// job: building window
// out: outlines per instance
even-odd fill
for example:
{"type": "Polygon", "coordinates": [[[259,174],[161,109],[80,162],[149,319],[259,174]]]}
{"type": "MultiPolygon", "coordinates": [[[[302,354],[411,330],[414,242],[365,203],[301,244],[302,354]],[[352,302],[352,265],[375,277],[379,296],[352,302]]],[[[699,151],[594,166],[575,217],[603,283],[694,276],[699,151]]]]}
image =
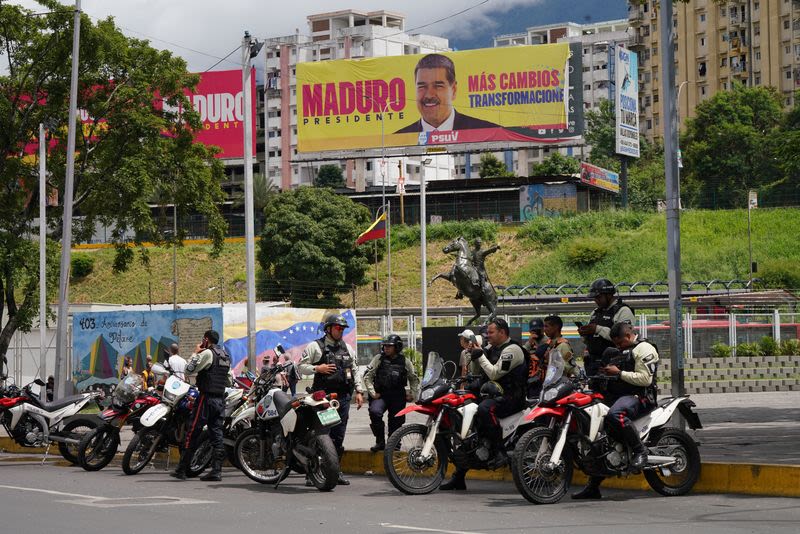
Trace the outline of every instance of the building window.
{"type": "Polygon", "coordinates": [[[761,53],[760,51],[756,51],[755,54],[755,59],[760,61],[761,59],[761,53]]]}
{"type": "Polygon", "coordinates": [[[787,18],[787,20],[784,20],[783,24],[783,28],[787,30],[790,28],[790,22],[787,18]]]}
{"type": "Polygon", "coordinates": [[[659,102],[659,97],[658,93],[654,93],[653,96],[653,102],[654,104],[659,102]]]}
{"type": "Polygon", "coordinates": [[[703,37],[700,37],[699,42],[700,47],[705,47],[706,45],[706,39],[703,35],[703,37]]]}
{"type": "Polygon", "coordinates": [[[707,92],[707,87],[705,86],[700,86],[700,90],[701,96],[705,96],[707,92]]]}
{"type": "Polygon", "coordinates": [[[722,67],[726,67],[728,62],[728,58],[726,57],[722,57],[721,59],[720,66],[722,67]]]}
{"type": "Polygon", "coordinates": [[[698,73],[700,77],[705,77],[706,75],[706,62],[700,62],[698,65],[698,73]]]}
{"type": "Polygon", "coordinates": [[[647,119],[646,122],[646,128],[647,130],[651,130],[652,128],[652,121],[651,119],[647,119]]]}
{"type": "Polygon", "coordinates": [[[760,25],[759,23],[755,23],[753,26],[753,32],[754,36],[759,36],[760,34],[760,25]]]}
{"type": "Polygon", "coordinates": [[[754,10],[759,10],[760,5],[759,5],[760,3],[759,2],[755,2],[754,5],[754,10]]]}
{"type": "Polygon", "coordinates": [[[761,78],[760,74],[756,74],[754,78],[754,84],[756,85],[760,85],[761,83],[761,78]]]}
{"type": "Polygon", "coordinates": [[[792,74],[791,70],[786,70],[785,74],[785,78],[788,80],[791,80],[792,78],[792,74]]]}
{"type": "Polygon", "coordinates": [[[699,19],[700,23],[704,23],[706,20],[706,15],[705,13],[701,13],[699,16],[699,19]]]}

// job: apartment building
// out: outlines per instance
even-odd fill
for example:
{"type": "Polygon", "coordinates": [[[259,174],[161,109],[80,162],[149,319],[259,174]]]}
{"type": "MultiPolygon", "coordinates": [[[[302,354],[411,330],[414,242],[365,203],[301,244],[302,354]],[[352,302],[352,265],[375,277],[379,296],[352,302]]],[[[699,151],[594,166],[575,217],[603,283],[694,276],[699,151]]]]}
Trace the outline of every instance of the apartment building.
{"type": "MultiPolygon", "coordinates": [[[[683,125],[686,117],[691,117],[696,106],[719,91],[730,90],[735,84],[776,87],[783,95],[786,107],[794,104],[794,92],[800,89],[800,0],[734,0],[720,4],[710,0],[692,0],[688,3],[675,3],[673,25],[675,36],[676,85],[679,89],[678,109],[679,124],[683,125]]],[[[660,74],[661,70],[659,50],[660,34],[658,1],[650,0],[643,5],[633,4],[629,5],[629,20],[633,33],[631,48],[639,53],[640,107],[641,132],[650,140],[663,136],[660,74]]]]}
{"type": "MultiPolygon", "coordinates": [[[[613,53],[613,46],[617,44],[627,46],[630,39],[628,19],[621,19],[583,24],[571,22],[529,27],[523,32],[501,35],[494,38],[494,47],[530,45],[564,42],[582,44],[583,85],[582,90],[584,112],[597,108],[601,100],[610,98],[611,82],[609,64],[609,55],[613,53]]],[[[561,147],[545,146],[495,153],[498,158],[505,163],[507,168],[518,175],[530,175],[535,164],[540,163],[552,153],[559,150],[563,155],[580,156],[585,149],[578,147],[561,147]]],[[[455,173],[457,178],[479,178],[480,153],[456,156],[455,173]]]]}
{"type": "Polygon", "coordinates": [[[308,34],[301,34],[299,30],[292,35],[267,39],[266,46],[266,69],[264,87],[266,94],[266,108],[261,108],[259,120],[264,128],[257,141],[260,145],[259,161],[269,178],[284,190],[312,183],[321,164],[342,164],[348,186],[362,191],[366,186],[379,186],[385,184],[394,188],[401,173],[407,183],[418,183],[421,172],[425,172],[426,180],[448,179],[453,177],[453,164],[451,155],[432,156],[433,162],[426,166],[417,159],[405,157],[388,158],[384,176],[380,158],[305,162],[294,162],[297,151],[297,90],[296,65],[302,62],[407,55],[449,50],[448,39],[426,35],[410,35],[405,32],[405,15],[383,10],[366,12],[355,9],[308,15],[308,34]]]}

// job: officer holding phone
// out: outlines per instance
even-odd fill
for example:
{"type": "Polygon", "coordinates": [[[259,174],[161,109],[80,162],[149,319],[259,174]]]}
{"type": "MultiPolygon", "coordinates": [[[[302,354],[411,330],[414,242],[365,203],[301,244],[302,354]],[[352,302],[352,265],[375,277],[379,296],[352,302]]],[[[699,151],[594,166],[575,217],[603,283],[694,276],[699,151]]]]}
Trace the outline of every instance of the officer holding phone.
{"type": "Polygon", "coordinates": [[[620,299],[616,297],[616,288],[610,280],[601,278],[596,280],[591,284],[588,296],[594,300],[597,307],[593,312],[588,324],[576,323],[579,333],[584,339],[586,346],[587,354],[584,358],[584,367],[587,375],[596,375],[602,365],[602,356],[605,349],[614,346],[610,333],[613,325],[621,322],[633,324],[635,318],[633,310],[620,299]]]}

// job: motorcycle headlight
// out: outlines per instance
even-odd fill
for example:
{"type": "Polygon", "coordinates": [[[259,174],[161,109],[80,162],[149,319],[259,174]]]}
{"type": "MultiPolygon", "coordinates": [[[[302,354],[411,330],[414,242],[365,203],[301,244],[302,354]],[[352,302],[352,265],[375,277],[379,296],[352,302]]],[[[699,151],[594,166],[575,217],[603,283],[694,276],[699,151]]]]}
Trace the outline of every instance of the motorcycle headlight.
{"type": "Polygon", "coordinates": [[[543,395],[542,400],[547,403],[555,401],[557,399],[559,392],[557,387],[553,387],[546,390],[543,395]]]}
{"type": "Polygon", "coordinates": [[[423,402],[426,402],[432,399],[434,395],[434,390],[433,388],[430,388],[426,389],[421,392],[419,400],[423,402]]]}

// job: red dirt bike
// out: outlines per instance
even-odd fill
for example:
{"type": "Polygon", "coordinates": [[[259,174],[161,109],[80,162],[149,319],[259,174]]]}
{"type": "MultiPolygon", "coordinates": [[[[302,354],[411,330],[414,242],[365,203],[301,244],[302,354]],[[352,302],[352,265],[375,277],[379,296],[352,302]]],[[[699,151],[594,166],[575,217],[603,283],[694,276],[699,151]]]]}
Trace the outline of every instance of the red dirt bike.
{"type": "Polygon", "coordinates": [[[83,435],[78,446],[78,455],[79,465],[88,471],[97,471],[108,465],[114,457],[120,443],[120,430],[126,424],[131,424],[135,433],[142,427],[138,420],[144,412],[150,407],[160,403],[160,398],[145,391],[141,376],[136,374],[129,374],[121,380],[112,393],[111,405],[100,413],[99,417],[102,423],[99,427],[83,435]]]}
{"type": "Polygon", "coordinates": [[[443,378],[444,363],[436,352],[430,352],[418,401],[397,413],[399,417],[414,411],[429,416],[428,424],[405,424],[389,437],[384,454],[384,469],[393,486],[405,494],[427,494],[438,488],[442,481],[449,461],[462,468],[495,470],[507,464],[506,456],[491,454],[499,448],[501,453],[513,450],[518,437],[534,424],[525,422],[525,417],[532,408],[527,408],[499,420],[502,430],[502,444],[496,444],[476,432],[476,416],[480,400],[472,392],[456,389],[461,379],[443,378]]]}

